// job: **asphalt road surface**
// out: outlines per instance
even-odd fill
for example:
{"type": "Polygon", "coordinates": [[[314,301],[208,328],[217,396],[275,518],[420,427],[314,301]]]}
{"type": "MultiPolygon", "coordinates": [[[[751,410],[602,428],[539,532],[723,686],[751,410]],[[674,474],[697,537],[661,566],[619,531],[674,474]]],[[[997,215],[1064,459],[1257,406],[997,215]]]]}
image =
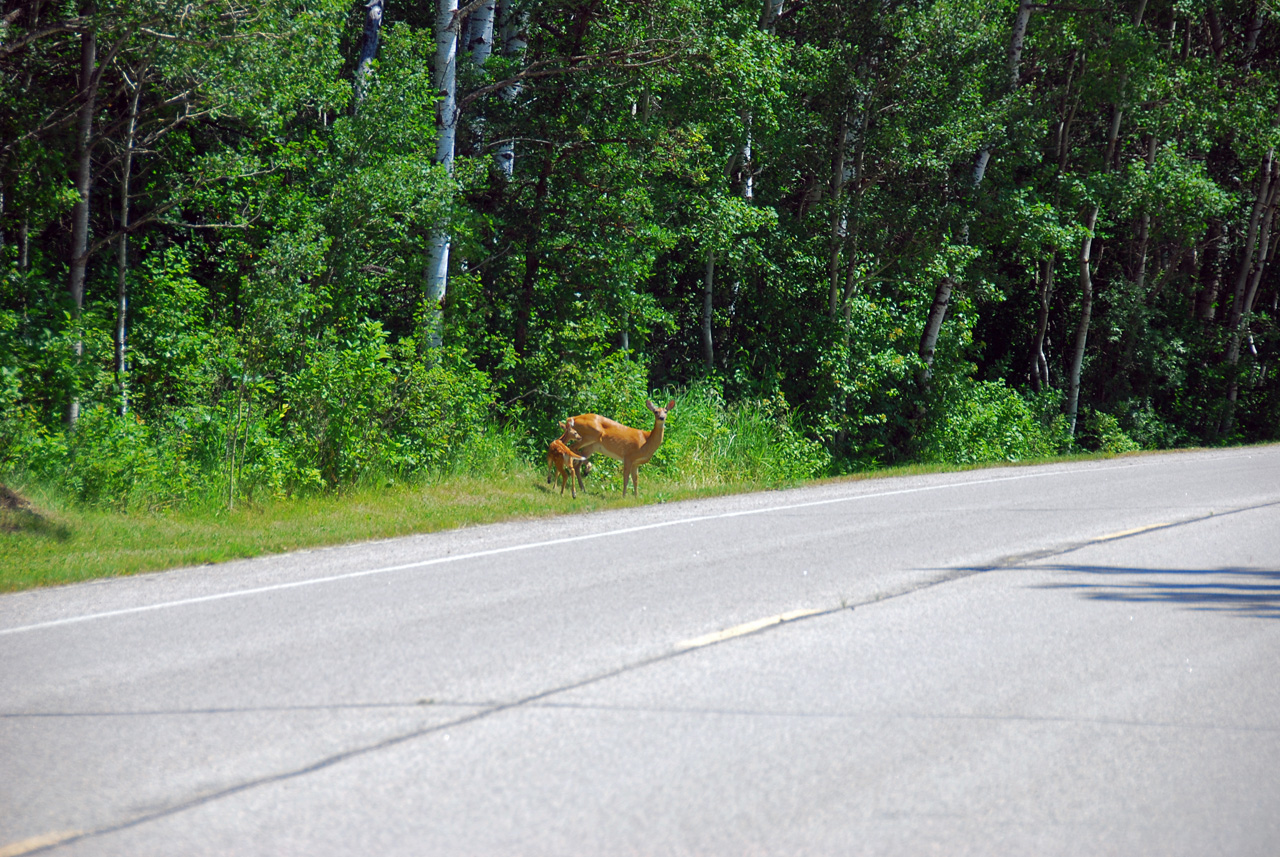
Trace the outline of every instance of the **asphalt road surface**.
{"type": "Polygon", "coordinates": [[[1268,855],[1280,854],[1280,446],[861,481],[456,531],[0,596],[0,855],[847,855],[1268,855]]]}

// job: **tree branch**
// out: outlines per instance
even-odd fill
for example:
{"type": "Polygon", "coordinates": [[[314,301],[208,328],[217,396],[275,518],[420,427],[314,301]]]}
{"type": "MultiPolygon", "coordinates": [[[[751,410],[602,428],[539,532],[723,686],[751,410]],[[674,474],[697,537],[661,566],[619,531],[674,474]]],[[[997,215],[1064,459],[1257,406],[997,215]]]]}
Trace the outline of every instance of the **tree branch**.
{"type": "Polygon", "coordinates": [[[566,59],[567,64],[551,67],[552,60],[539,61],[530,64],[509,78],[474,90],[458,100],[458,109],[461,110],[480,98],[528,80],[610,68],[621,70],[629,70],[649,67],[672,61],[676,57],[675,53],[654,56],[656,49],[635,51],[618,50],[602,54],[573,56],[566,59]]]}

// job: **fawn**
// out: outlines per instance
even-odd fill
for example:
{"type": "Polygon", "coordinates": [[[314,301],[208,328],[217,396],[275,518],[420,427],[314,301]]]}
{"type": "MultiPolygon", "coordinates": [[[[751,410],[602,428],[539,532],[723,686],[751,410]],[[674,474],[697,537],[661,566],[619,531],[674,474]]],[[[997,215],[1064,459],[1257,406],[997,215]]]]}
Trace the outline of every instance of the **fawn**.
{"type": "Polygon", "coordinates": [[[571,497],[576,498],[575,481],[579,481],[589,472],[590,466],[585,457],[574,452],[569,448],[568,444],[580,441],[582,436],[576,431],[573,418],[561,423],[562,435],[550,443],[547,456],[548,468],[547,482],[550,483],[558,474],[561,480],[560,491],[562,496],[566,482],[570,485],[571,497]]]}

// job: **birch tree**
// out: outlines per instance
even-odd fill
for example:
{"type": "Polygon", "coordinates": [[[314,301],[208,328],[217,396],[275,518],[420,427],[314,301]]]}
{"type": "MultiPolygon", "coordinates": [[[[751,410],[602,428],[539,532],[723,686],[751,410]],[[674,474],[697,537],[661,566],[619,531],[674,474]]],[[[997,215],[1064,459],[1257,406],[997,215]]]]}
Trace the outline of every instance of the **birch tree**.
{"type": "MultiPolygon", "coordinates": [[[[69,275],[69,289],[74,309],[74,321],[79,324],[84,306],[86,269],[88,262],[90,197],[92,185],[93,122],[101,73],[97,63],[97,43],[95,33],[91,30],[80,34],[81,54],[78,98],[80,102],[76,126],[76,150],[74,164],[74,181],[76,201],[73,209],[69,275]]],[[[78,391],[73,391],[68,410],[68,422],[73,428],[79,418],[80,400],[78,391]]],[[[83,336],[77,335],[74,351],[77,361],[83,356],[83,336]]]]}
{"type": "MultiPolygon", "coordinates": [[[[940,278],[922,332],[918,352],[922,365],[918,378],[923,387],[929,385],[938,338],[949,307],[955,283],[954,277],[949,274],[940,278]]],[[[1005,94],[1014,92],[1019,85],[1023,47],[1031,12],[1035,5],[1031,0],[1020,0],[1010,33],[1010,39],[1007,57],[1007,75],[1004,87],[1005,94]]],[[[975,154],[967,193],[971,196],[975,194],[984,180],[991,156],[992,142],[987,140],[975,154]]],[[[968,243],[968,219],[970,212],[966,211],[962,215],[966,222],[961,225],[961,243],[968,243]]]]}
{"type": "MultiPolygon", "coordinates": [[[[1078,259],[1079,283],[1081,295],[1081,309],[1074,336],[1072,355],[1068,370],[1068,389],[1067,408],[1068,434],[1074,438],[1077,427],[1082,370],[1093,308],[1094,288],[1091,256],[1100,207],[1099,202],[1094,202],[1084,220],[1083,226],[1084,234],[1078,259]]],[[[1121,73],[1117,90],[1117,100],[1112,106],[1104,156],[1101,167],[1102,176],[1110,173],[1117,154],[1124,106],[1122,99],[1126,97],[1129,74],[1127,69],[1121,73]]],[[[1136,30],[1141,27],[1147,0],[1137,0],[1132,15],[1132,27],[1136,30]]]]}
{"type": "Polygon", "coordinates": [[[353,110],[358,109],[359,102],[364,99],[367,87],[367,76],[372,62],[376,58],[384,12],[384,0],[369,0],[366,4],[367,11],[362,36],[361,49],[356,68],[353,86],[354,92],[353,110]]]}
{"type": "MultiPolygon", "coordinates": [[[[528,23],[528,13],[517,6],[516,0],[504,0],[499,6],[497,27],[501,35],[503,57],[515,59],[522,57],[527,47],[526,30],[528,23]]],[[[514,141],[507,137],[498,145],[495,156],[501,174],[509,182],[514,176],[516,154],[514,141]]],[[[522,83],[517,78],[500,89],[500,97],[506,105],[514,105],[522,90],[522,83]]]]}
{"type": "MultiPolygon", "coordinates": [[[[449,175],[453,175],[458,119],[457,94],[458,0],[438,0],[435,32],[436,48],[433,76],[438,95],[436,162],[449,175]]],[[[446,296],[451,238],[447,224],[443,224],[429,237],[426,299],[431,317],[429,324],[429,345],[437,349],[442,343],[443,319],[443,304],[446,296]]]]}

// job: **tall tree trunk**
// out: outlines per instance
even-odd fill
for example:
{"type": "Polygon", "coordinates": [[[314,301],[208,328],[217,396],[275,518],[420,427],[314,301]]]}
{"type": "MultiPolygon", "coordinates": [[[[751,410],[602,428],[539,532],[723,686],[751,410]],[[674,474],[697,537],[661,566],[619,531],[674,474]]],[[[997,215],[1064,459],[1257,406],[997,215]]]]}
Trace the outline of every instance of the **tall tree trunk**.
{"type": "Polygon", "coordinates": [[[934,296],[922,335],[918,353],[923,363],[917,374],[917,381],[923,387],[928,388],[932,377],[932,366],[936,351],[936,345],[940,334],[942,322],[945,317],[955,282],[951,275],[942,278],[935,290],[934,296]]]}
{"type": "Polygon", "coordinates": [[[1244,53],[1245,59],[1244,68],[1246,72],[1251,71],[1259,37],[1263,24],[1264,5],[1260,0],[1255,0],[1254,9],[1254,16],[1246,32],[1246,43],[1244,53]]]}
{"type": "Polygon", "coordinates": [[[1042,262],[1042,268],[1037,277],[1039,281],[1036,331],[1031,348],[1031,375],[1033,388],[1038,392],[1050,385],[1050,378],[1045,347],[1053,290],[1053,281],[1056,258],[1055,254],[1042,262]]]}
{"type": "Polygon", "coordinates": [[[1203,323],[1210,323],[1215,319],[1217,299],[1221,284],[1221,248],[1225,237],[1220,220],[1214,218],[1209,223],[1207,240],[1201,262],[1199,278],[1201,285],[1197,295],[1194,310],[1194,317],[1203,323]]]}
{"type": "MultiPolygon", "coordinates": [[[[502,52],[505,57],[522,56],[527,46],[525,31],[527,24],[527,13],[515,10],[513,0],[506,0],[501,4],[498,15],[500,31],[503,45],[502,52]]],[[[500,144],[495,155],[499,169],[508,182],[513,178],[515,162],[515,150],[513,141],[507,140],[500,144]]],[[[503,89],[499,96],[509,104],[513,104],[521,91],[521,85],[517,83],[503,89]]]]}
{"type": "MultiPolygon", "coordinates": [[[[441,100],[437,107],[437,140],[436,163],[444,167],[447,173],[452,177],[455,152],[458,115],[456,92],[458,28],[457,14],[459,0],[438,0],[438,13],[436,21],[436,52],[434,64],[434,83],[441,100]]],[[[426,298],[431,316],[429,324],[429,346],[434,349],[441,345],[443,330],[443,306],[446,297],[451,239],[447,225],[443,225],[429,238],[426,298]]]]}
{"type": "MultiPolygon", "coordinates": [[[[88,251],[90,196],[92,177],[92,131],[99,77],[96,72],[96,37],[91,31],[81,34],[81,67],[79,81],[79,97],[81,101],[77,119],[77,124],[74,185],[77,193],[72,215],[72,240],[69,276],[69,290],[73,305],[74,321],[78,328],[83,310],[88,251]]],[[[78,390],[73,390],[68,410],[68,424],[74,428],[79,416],[80,403],[78,390]]],[[[83,337],[78,331],[74,351],[77,365],[83,356],[83,337]]]]}
{"type": "MultiPolygon", "coordinates": [[[[1083,361],[1090,323],[1094,293],[1090,264],[1092,244],[1100,207],[1095,202],[1086,220],[1079,261],[1081,297],[1081,312],[1076,331],[1071,363],[1069,369],[1068,424],[1069,436],[1074,438],[1078,420],[1079,398],[1083,361]]],[[[1104,174],[1110,171],[1117,157],[1119,141],[1119,134],[1124,109],[1122,101],[1117,101],[1113,106],[1102,170],[1104,174]]],[[[1135,27],[1141,26],[1147,0],[1137,0],[1131,20],[1135,27]]],[[[1129,74],[1126,68],[1121,74],[1118,90],[1123,100],[1129,74]]]]}
{"type": "Polygon", "coordinates": [[[478,67],[484,67],[492,51],[495,11],[495,0],[490,0],[477,7],[471,12],[467,48],[471,56],[472,63],[478,67]]]}
{"type": "Polygon", "coordinates": [[[115,369],[117,385],[119,392],[119,411],[122,416],[127,413],[129,402],[126,357],[126,341],[128,298],[127,278],[128,270],[128,244],[130,209],[130,185],[139,103],[143,82],[141,73],[133,85],[130,97],[123,158],[121,170],[118,254],[117,310],[115,340],[115,369]]]}
{"type": "Polygon", "coordinates": [[[1230,378],[1223,416],[1219,430],[1220,435],[1229,433],[1232,427],[1239,390],[1238,366],[1242,343],[1248,328],[1257,291],[1273,248],[1270,235],[1280,189],[1280,164],[1275,161],[1273,149],[1267,155],[1268,172],[1260,184],[1259,199],[1266,197],[1262,219],[1256,238],[1256,254],[1252,246],[1242,261],[1237,289],[1239,307],[1233,305],[1230,324],[1231,336],[1226,359],[1230,378]],[[1243,288],[1238,284],[1243,281],[1243,288]]]}
{"type": "Polygon", "coordinates": [[[749,203],[754,202],[754,180],[752,156],[752,131],[753,117],[751,111],[743,109],[740,113],[744,134],[744,141],[738,153],[739,168],[738,173],[742,198],[749,203]]]}
{"type": "Polygon", "coordinates": [[[363,30],[363,38],[353,86],[354,94],[353,113],[357,110],[360,102],[364,99],[367,89],[367,73],[372,61],[376,56],[380,38],[380,30],[383,20],[384,4],[383,0],[367,0],[367,13],[363,30]]]}
{"type": "MultiPolygon", "coordinates": [[[[1136,270],[1134,279],[1138,293],[1141,295],[1144,289],[1146,280],[1151,218],[1150,213],[1144,208],[1140,215],[1139,224],[1138,247],[1138,256],[1136,270]]],[[[1156,150],[1156,139],[1153,134],[1148,141],[1148,149],[1146,163],[1149,171],[1154,166],[1156,150]]]]}
{"type": "Polygon", "coordinates": [[[1252,210],[1246,236],[1246,242],[1233,291],[1233,296],[1228,325],[1230,329],[1238,328],[1243,312],[1244,298],[1249,276],[1253,267],[1258,235],[1263,213],[1267,206],[1271,189],[1274,155],[1274,149],[1269,149],[1259,174],[1259,187],[1252,210]]]}
{"type": "Polygon", "coordinates": [[[785,2],[785,0],[764,0],[762,12],[759,24],[759,28],[764,31],[769,33],[773,33],[785,2]]]}
{"type": "Polygon", "coordinates": [[[847,216],[842,206],[843,191],[848,178],[846,166],[846,152],[850,137],[849,111],[847,107],[842,113],[833,156],[830,190],[832,208],[830,221],[828,271],[829,303],[828,313],[831,318],[836,318],[839,311],[840,302],[841,270],[839,262],[844,236],[847,231],[847,216]]]}
{"type": "Polygon", "coordinates": [[[1215,2],[1207,3],[1206,18],[1210,34],[1210,46],[1215,62],[1220,62],[1225,45],[1223,31],[1215,2]]]}
{"type": "Polygon", "coordinates": [[[1088,215],[1085,225],[1086,234],[1082,242],[1079,260],[1079,279],[1081,291],[1081,312],[1075,334],[1072,358],[1069,369],[1068,419],[1069,427],[1069,436],[1074,437],[1077,423],[1082,366],[1090,323],[1093,298],[1093,286],[1090,267],[1093,233],[1099,212],[1099,206],[1095,204],[1088,215]]]}
{"type": "MultiPolygon", "coordinates": [[[[940,279],[922,332],[918,353],[924,364],[918,374],[917,380],[922,387],[928,388],[932,377],[932,366],[941,329],[955,284],[954,278],[949,275],[940,279]]],[[[1007,59],[1007,75],[1006,84],[1009,92],[1016,91],[1020,80],[1020,65],[1025,37],[1034,3],[1030,0],[1021,0],[1010,33],[1010,42],[1007,59]]],[[[976,193],[982,182],[991,157],[990,144],[986,143],[975,154],[970,181],[969,193],[976,193]]],[[[963,241],[968,242],[968,223],[962,227],[963,241]]]]}
{"type": "Polygon", "coordinates": [[[704,366],[706,374],[710,375],[714,369],[714,352],[712,332],[713,293],[715,270],[715,250],[708,250],[705,262],[701,336],[704,366]]]}
{"type": "Polygon", "coordinates": [[[1028,27],[1032,9],[1036,4],[1031,0],[1020,0],[1012,31],[1007,63],[1008,79],[1007,84],[1009,93],[1015,91],[1020,83],[1020,65],[1026,33],[1028,27]]]}

